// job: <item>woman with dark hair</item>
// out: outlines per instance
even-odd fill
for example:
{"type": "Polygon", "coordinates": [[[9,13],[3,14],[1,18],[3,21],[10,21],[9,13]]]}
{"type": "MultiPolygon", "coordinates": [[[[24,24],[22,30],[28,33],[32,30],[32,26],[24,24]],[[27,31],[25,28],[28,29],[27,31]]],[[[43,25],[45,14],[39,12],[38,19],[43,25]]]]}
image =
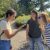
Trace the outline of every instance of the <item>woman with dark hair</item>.
{"type": "Polygon", "coordinates": [[[18,31],[23,27],[24,27],[24,25],[19,28],[19,29],[12,30],[11,26],[11,22],[14,21],[16,14],[15,10],[11,9],[9,10],[7,10],[6,14],[6,18],[4,18],[4,19],[0,21],[0,50],[9,50],[13,47],[11,47],[11,42],[10,42],[12,37],[15,36],[18,31]]]}
{"type": "MultiPolygon", "coordinates": [[[[33,10],[32,12],[31,10],[31,18],[27,23],[27,27],[26,31],[27,35],[27,40],[28,40],[30,45],[30,49],[33,50],[35,49],[35,42],[37,42],[39,50],[44,50],[44,48],[42,44],[41,37],[41,29],[39,28],[39,24],[37,19],[38,17],[38,16],[37,12],[33,10]]],[[[36,48],[36,50],[37,50],[37,49],[36,48]]]]}

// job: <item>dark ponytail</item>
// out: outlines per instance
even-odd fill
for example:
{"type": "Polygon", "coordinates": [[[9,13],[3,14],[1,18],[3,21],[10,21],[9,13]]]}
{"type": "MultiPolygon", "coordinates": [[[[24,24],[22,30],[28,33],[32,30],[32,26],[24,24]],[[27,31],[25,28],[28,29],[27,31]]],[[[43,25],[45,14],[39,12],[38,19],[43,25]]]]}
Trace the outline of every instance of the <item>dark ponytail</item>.
{"type": "Polygon", "coordinates": [[[10,16],[15,14],[16,13],[15,10],[11,9],[9,11],[8,9],[6,13],[6,17],[7,19],[9,14],[10,16]]]}

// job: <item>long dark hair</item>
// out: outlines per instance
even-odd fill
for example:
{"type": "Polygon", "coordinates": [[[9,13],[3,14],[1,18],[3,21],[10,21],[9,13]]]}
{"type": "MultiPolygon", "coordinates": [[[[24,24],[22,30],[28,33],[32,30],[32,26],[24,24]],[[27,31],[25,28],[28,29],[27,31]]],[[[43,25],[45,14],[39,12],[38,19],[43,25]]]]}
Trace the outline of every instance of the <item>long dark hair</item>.
{"type": "Polygon", "coordinates": [[[35,20],[36,18],[37,23],[38,21],[37,16],[38,18],[38,13],[34,10],[32,10],[31,13],[35,13],[36,15],[35,20]]]}

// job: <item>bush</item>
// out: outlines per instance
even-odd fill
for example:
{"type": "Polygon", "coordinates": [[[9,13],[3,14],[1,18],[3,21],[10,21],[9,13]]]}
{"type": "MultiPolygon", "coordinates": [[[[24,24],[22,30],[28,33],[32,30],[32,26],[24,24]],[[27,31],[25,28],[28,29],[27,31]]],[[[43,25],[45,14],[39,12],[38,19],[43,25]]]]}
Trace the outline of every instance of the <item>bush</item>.
{"type": "Polygon", "coordinates": [[[16,23],[20,24],[24,24],[28,22],[27,21],[30,19],[30,15],[24,15],[22,16],[18,16],[20,17],[16,18],[16,23]]]}

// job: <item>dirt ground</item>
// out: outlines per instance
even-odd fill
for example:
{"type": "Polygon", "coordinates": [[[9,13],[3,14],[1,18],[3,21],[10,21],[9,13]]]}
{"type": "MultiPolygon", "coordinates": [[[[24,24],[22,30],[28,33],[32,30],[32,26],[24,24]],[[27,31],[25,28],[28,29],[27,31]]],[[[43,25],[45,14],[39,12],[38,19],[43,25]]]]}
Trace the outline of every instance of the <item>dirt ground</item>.
{"type": "Polygon", "coordinates": [[[16,34],[16,36],[15,36],[11,39],[12,49],[13,50],[18,50],[19,46],[23,43],[22,42],[26,41],[26,31],[24,30],[21,31],[16,34]]]}
{"type": "MultiPolygon", "coordinates": [[[[24,43],[27,42],[26,39],[26,30],[23,30],[19,32],[15,35],[17,36],[15,36],[11,39],[12,49],[13,50],[18,50],[18,49],[23,43],[24,41],[24,43]]],[[[47,48],[49,47],[45,47],[45,50],[50,50],[50,49],[47,48]]]]}

